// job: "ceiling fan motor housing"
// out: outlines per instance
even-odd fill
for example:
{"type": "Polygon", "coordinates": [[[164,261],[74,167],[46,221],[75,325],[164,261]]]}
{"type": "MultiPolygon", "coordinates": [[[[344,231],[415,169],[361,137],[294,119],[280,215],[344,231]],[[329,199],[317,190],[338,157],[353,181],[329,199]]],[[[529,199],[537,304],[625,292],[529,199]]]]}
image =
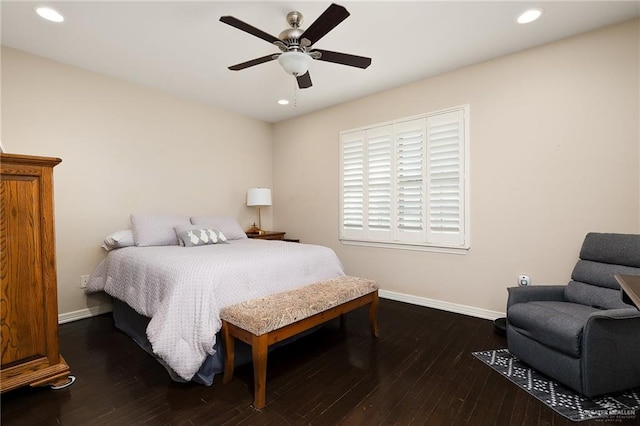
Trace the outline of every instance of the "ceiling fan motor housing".
{"type": "Polygon", "coordinates": [[[292,11],[287,14],[287,21],[291,27],[282,31],[279,35],[278,38],[284,42],[292,50],[299,50],[299,41],[301,36],[304,32],[304,30],[300,28],[303,18],[302,13],[296,11],[292,11]]]}
{"type": "Polygon", "coordinates": [[[291,28],[285,30],[280,33],[278,38],[284,42],[289,48],[293,48],[297,50],[299,47],[299,40],[301,35],[303,34],[304,30],[297,28],[291,28]]]}

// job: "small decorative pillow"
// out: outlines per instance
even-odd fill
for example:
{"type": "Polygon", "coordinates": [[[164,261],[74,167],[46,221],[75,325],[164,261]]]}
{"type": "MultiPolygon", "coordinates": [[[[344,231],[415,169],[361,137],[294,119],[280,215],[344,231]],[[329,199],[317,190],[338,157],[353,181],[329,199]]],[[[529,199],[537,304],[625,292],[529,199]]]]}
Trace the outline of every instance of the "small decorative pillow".
{"type": "Polygon", "coordinates": [[[102,248],[108,251],[119,248],[131,246],[135,246],[134,242],[132,230],[122,230],[113,233],[107,236],[103,241],[102,248]]]}
{"type": "Polygon", "coordinates": [[[246,234],[235,218],[226,216],[198,216],[196,217],[191,217],[191,223],[198,226],[203,227],[217,229],[224,233],[229,240],[246,239],[247,235],[246,234]]]}
{"type": "Polygon", "coordinates": [[[225,235],[220,231],[216,229],[193,226],[182,226],[180,227],[175,227],[175,231],[181,246],[190,247],[226,243],[227,239],[225,235]]]}

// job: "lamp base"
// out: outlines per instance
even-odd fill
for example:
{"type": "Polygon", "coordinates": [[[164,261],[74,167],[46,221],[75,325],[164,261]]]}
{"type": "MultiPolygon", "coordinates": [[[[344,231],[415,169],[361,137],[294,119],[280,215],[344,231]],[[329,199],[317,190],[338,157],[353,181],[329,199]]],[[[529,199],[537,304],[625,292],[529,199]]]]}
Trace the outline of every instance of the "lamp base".
{"type": "Polygon", "coordinates": [[[251,227],[249,227],[246,231],[247,234],[260,234],[261,232],[263,233],[264,231],[257,227],[255,223],[253,223],[251,227]]]}

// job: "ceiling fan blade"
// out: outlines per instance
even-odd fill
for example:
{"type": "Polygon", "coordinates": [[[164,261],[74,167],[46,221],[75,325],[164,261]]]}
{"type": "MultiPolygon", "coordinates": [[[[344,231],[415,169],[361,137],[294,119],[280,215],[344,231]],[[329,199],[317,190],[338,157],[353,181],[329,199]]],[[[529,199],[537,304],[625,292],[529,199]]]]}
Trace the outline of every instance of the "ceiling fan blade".
{"type": "Polygon", "coordinates": [[[263,31],[232,16],[223,16],[218,19],[222,22],[241,30],[264,40],[270,43],[273,43],[281,40],[263,31]]]}
{"type": "Polygon", "coordinates": [[[311,87],[312,83],[309,72],[307,71],[304,75],[296,77],[298,83],[298,87],[301,89],[305,89],[311,87]]]}
{"type": "Polygon", "coordinates": [[[314,44],[349,16],[349,12],[343,7],[334,3],[329,6],[304,32],[300,37],[300,39],[305,38],[309,40],[312,46],[314,44]]]}
{"type": "Polygon", "coordinates": [[[371,63],[371,58],[336,52],[318,49],[314,49],[311,53],[320,52],[321,56],[316,59],[323,61],[335,63],[359,68],[366,69],[371,63]]]}
{"type": "Polygon", "coordinates": [[[276,59],[278,56],[278,54],[271,54],[245,62],[228,67],[230,70],[237,71],[251,67],[257,65],[276,59]]]}

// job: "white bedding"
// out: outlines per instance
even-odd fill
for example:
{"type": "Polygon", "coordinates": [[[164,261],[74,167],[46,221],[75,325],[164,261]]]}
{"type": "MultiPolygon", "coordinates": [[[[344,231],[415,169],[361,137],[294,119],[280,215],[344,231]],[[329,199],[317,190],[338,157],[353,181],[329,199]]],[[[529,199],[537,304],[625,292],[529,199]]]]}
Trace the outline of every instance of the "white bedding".
{"type": "Polygon", "coordinates": [[[333,250],[326,247],[277,241],[242,239],[223,244],[194,247],[166,246],[150,247],[128,247],[111,251],[90,276],[86,289],[88,293],[102,291],[125,302],[140,314],[151,318],[146,332],[155,354],[161,358],[183,379],[190,380],[197,371],[207,355],[214,353],[215,336],[221,326],[219,311],[222,307],[345,274],[342,265],[333,250]]]}

